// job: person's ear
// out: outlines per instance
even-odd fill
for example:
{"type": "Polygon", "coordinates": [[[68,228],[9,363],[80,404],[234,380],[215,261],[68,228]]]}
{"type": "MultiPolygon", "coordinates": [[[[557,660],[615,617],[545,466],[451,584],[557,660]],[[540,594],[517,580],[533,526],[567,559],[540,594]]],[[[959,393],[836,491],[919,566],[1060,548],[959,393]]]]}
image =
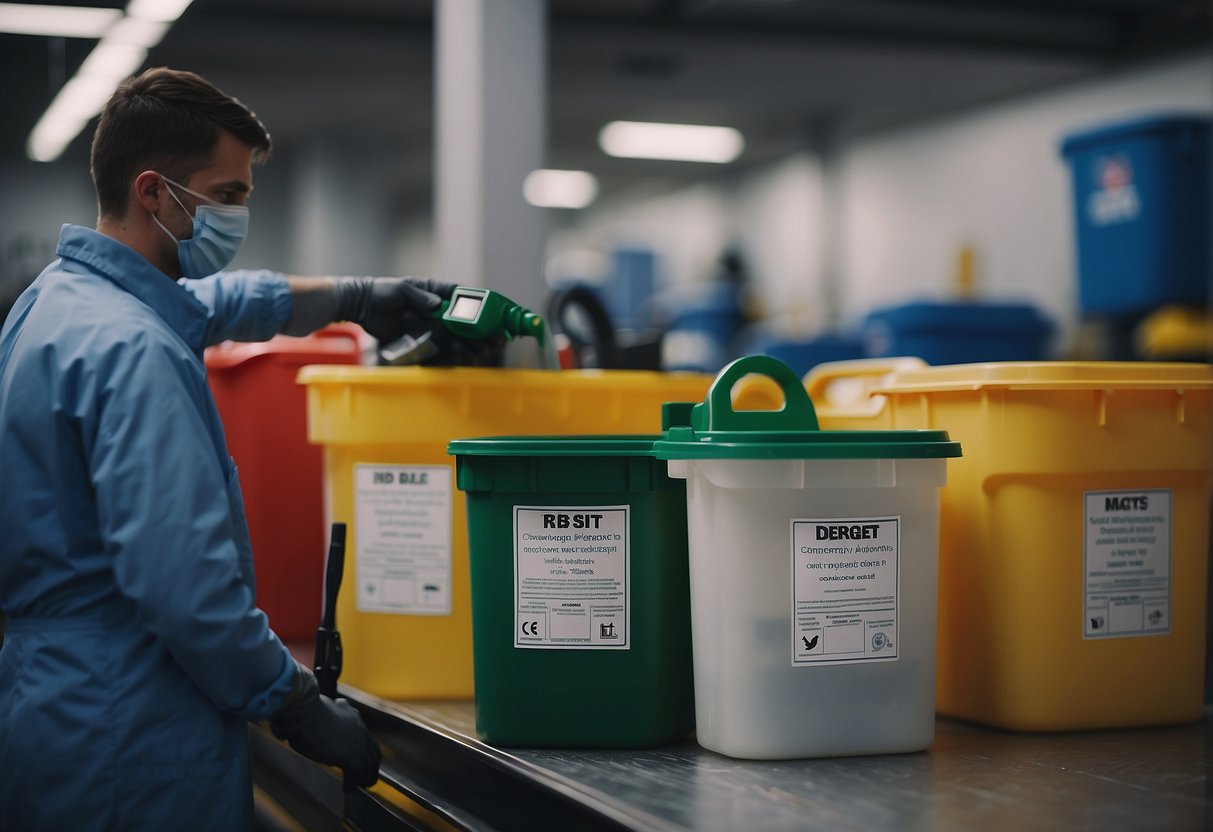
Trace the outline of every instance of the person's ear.
{"type": "Polygon", "coordinates": [[[158,173],[149,170],[139,174],[134,181],[134,196],[141,206],[150,213],[156,213],[162,205],[161,201],[165,187],[163,179],[158,173]]]}

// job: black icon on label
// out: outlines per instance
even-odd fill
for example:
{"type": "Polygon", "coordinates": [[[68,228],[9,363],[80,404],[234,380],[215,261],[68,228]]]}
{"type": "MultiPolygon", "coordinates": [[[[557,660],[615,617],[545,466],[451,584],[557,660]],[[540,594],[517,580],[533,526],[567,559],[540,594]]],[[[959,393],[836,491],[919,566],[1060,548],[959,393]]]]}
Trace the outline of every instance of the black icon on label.
{"type": "Polygon", "coordinates": [[[1094,616],[1089,619],[1091,631],[1104,629],[1105,620],[1103,616],[1094,616]]]}
{"type": "Polygon", "coordinates": [[[425,584],[423,587],[424,592],[431,593],[435,593],[440,591],[440,587],[435,584],[425,584]]]}
{"type": "Polygon", "coordinates": [[[819,641],[819,635],[815,635],[810,639],[802,635],[802,640],[804,643],[806,651],[812,651],[817,645],[819,641]]]}
{"type": "Polygon", "coordinates": [[[892,648],[893,644],[885,632],[878,632],[873,636],[871,641],[873,652],[879,652],[886,648],[892,648]]]}
{"type": "Polygon", "coordinates": [[[1161,610],[1155,609],[1150,612],[1147,616],[1150,625],[1157,626],[1161,623],[1162,615],[1161,610]]]}
{"type": "Polygon", "coordinates": [[[600,638],[605,639],[618,639],[620,635],[616,632],[614,622],[600,623],[600,638]]]}
{"type": "Polygon", "coordinates": [[[538,637],[538,627],[539,621],[535,620],[530,621],[524,621],[521,628],[523,637],[524,636],[538,637]]]}

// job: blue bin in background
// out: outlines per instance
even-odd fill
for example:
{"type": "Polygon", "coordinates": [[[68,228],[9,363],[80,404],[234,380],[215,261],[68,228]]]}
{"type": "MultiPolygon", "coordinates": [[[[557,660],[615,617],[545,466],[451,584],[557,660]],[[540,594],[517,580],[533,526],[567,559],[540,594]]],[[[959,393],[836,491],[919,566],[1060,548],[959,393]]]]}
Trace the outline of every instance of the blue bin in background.
{"type": "Polygon", "coordinates": [[[999,304],[972,302],[921,302],[874,310],[867,315],[861,324],[860,333],[867,357],[915,356],[933,365],[1002,361],[1036,361],[1045,359],[1054,326],[1036,307],[1028,304],[999,304]]]}
{"type": "Polygon", "coordinates": [[[652,310],[646,311],[646,305],[650,304],[656,285],[656,255],[650,250],[621,248],[612,251],[612,268],[611,275],[602,288],[601,293],[617,329],[633,329],[652,325],[652,310]]]}
{"type": "Polygon", "coordinates": [[[1066,137],[1060,149],[1071,170],[1078,268],[1079,307],[1083,312],[1138,316],[1165,304],[1206,305],[1209,300],[1211,168],[1210,117],[1186,114],[1141,118],[1077,132],[1066,137]]]}
{"type": "Polygon", "coordinates": [[[684,371],[714,373],[733,358],[733,340],[744,323],[744,319],[740,305],[738,288],[733,284],[721,282],[700,286],[695,296],[683,298],[670,304],[662,348],[662,368],[668,371],[684,371]]]}
{"type": "Polygon", "coordinates": [[[773,334],[756,334],[748,339],[738,351],[745,354],[761,354],[773,357],[788,365],[799,376],[803,376],[814,367],[822,363],[860,359],[866,357],[862,341],[857,335],[835,334],[826,334],[806,339],[794,339],[779,337],[773,334]]]}

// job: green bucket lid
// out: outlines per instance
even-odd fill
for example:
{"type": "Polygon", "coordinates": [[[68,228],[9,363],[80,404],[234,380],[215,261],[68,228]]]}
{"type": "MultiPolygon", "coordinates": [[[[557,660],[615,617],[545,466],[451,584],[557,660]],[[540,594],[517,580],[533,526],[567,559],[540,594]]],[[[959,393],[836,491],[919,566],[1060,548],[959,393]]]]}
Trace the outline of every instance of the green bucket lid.
{"type": "Polygon", "coordinates": [[[665,405],[665,434],[653,447],[657,459],[882,459],[960,457],[962,448],[943,430],[821,430],[810,398],[801,381],[786,364],[770,356],[754,355],[737,359],[721,370],[701,404],[675,403],[665,405]],[[776,411],[733,410],[731,398],[732,388],[744,375],[765,375],[781,387],[785,399],[783,408],[776,411]]]}
{"type": "Polygon", "coordinates": [[[563,457],[572,456],[594,457],[615,456],[653,456],[653,444],[662,437],[658,435],[563,435],[559,436],[509,436],[456,439],[449,442],[447,449],[450,455],[483,456],[521,456],[534,457],[557,456],[563,457]]]}
{"type": "Polygon", "coordinates": [[[544,499],[559,499],[558,494],[612,494],[609,499],[630,500],[643,493],[668,490],[684,483],[668,476],[666,463],[654,457],[653,444],[662,436],[656,435],[598,435],[498,436],[454,439],[448,443],[448,452],[456,458],[456,486],[464,492],[545,494],[544,499]]]}

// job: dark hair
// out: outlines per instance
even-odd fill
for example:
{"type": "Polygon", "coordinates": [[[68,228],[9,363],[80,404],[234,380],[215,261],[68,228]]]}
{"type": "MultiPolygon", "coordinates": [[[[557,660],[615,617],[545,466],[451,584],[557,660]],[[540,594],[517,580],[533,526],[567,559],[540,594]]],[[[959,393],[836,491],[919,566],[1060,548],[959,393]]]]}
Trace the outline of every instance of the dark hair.
{"type": "Polygon", "coordinates": [[[130,181],[144,170],[156,170],[182,183],[211,161],[221,130],[227,130],[254,151],[254,161],[261,162],[270,156],[271,142],[267,130],[251,110],[195,73],[161,67],[153,68],[121,84],[103,108],[91,145],[91,170],[101,216],[118,216],[126,212],[130,181]]]}

